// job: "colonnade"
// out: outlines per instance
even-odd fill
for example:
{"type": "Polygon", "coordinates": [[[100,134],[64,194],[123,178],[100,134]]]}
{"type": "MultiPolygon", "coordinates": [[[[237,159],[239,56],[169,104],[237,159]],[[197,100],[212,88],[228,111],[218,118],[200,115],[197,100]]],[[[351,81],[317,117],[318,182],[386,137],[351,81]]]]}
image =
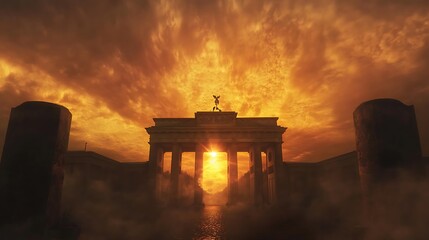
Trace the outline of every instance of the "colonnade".
{"type": "MultiPolygon", "coordinates": [[[[250,191],[250,196],[253,196],[252,202],[257,205],[268,203],[272,203],[276,198],[276,182],[278,178],[276,175],[276,165],[281,164],[282,160],[281,143],[264,144],[260,143],[242,144],[235,144],[220,144],[216,145],[221,150],[227,153],[227,167],[228,171],[227,175],[228,181],[228,205],[232,205],[236,203],[239,197],[237,152],[243,150],[249,153],[250,191]],[[263,167],[261,153],[266,152],[266,160],[263,167]]],[[[169,201],[171,205],[179,205],[179,177],[181,172],[182,152],[195,152],[194,191],[194,205],[203,205],[203,191],[199,184],[201,180],[203,172],[203,156],[207,145],[198,143],[189,148],[189,144],[183,145],[179,143],[163,144],[152,143],[150,146],[149,160],[152,164],[155,175],[155,196],[159,199],[161,191],[161,182],[163,171],[164,152],[172,152],[171,164],[170,187],[169,201]]]]}

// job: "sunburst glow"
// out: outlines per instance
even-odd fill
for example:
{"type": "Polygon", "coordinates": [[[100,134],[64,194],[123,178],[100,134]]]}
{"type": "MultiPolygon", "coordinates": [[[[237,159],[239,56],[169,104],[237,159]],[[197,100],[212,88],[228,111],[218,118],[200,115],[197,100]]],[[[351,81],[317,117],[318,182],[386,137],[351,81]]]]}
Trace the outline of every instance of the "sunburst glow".
{"type": "Polygon", "coordinates": [[[222,152],[217,152],[213,151],[211,152],[206,152],[204,155],[204,159],[202,183],[202,188],[206,191],[211,194],[221,191],[226,187],[227,183],[227,158],[226,153],[222,152]]]}

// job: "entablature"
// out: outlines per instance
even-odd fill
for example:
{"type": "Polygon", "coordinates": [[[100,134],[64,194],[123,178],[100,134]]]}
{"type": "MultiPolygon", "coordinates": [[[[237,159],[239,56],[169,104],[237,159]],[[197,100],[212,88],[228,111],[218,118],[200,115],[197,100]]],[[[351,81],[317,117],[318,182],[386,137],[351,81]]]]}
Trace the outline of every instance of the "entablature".
{"type": "Polygon", "coordinates": [[[207,142],[230,143],[248,143],[269,142],[282,143],[282,134],[288,129],[277,125],[278,117],[265,117],[243,118],[237,118],[237,112],[195,112],[195,118],[154,118],[155,126],[145,128],[151,137],[149,143],[167,143],[171,142],[180,143],[196,143],[207,142]]]}

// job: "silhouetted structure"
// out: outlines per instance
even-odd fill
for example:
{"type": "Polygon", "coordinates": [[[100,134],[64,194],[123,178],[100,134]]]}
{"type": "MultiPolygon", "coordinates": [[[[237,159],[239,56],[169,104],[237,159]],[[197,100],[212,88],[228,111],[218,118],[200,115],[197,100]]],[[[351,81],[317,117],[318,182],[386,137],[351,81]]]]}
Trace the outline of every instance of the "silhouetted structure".
{"type": "Polygon", "coordinates": [[[408,174],[413,177],[420,174],[418,172],[424,169],[421,152],[419,137],[415,115],[414,107],[405,105],[398,100],[390,99],[375,99],[361,104],[354,112],[354,120],[356,132],[356,141],[359,165],[359,170],[362,188],[365,199],[366,211],[370,218],[375,217],[377,208],[382,204],[388,204],[382,201],[389,199],[388,203],[393,199],[400,198],[401,189],[398,189],[401,179],[404,174],[408,174]]]}
{"type": "Polygon", "coordinates": [[[234,204],[238,195],[237,190],[237,152],[250,152],[250,188],[253,201],[256,205],[273,202],[277,199],[281,182],[282,169],[282,135],[287,129],[277,125],[277,117],[255,118],[237,118],[237,112],[195,112],[195,118],[154,118],[155,125],[146,129],[150,136],[150,145],[149,162],[155,182],[152,183],[155,196],[160,197],[160,180],[163,172],[164,152],[172,152],[170,195],[170,202],[174,205],[178,204],[179,178],[181,170],[181,164],[182,152],[195,152],[195,174],[194,201],[196,205],[202,205],[202,194],[201,189],[198,185],[202,174],[203,164],[203,153],[213,150],[228,152],[228,204],[234,204]],[[263,151],[267,154],[266,169],[267,178],[264,182],[263,164],[261,155],[263,151]]]}
{"type": "Polygon", "coordinates": [[[78,181],[82,191],[84,192],[91,181],[100,181],[106,184],[113,190],[128,192],[144,192],[148,191],[147,187],[149,175],[148,170],[148,162],[119,162],[115,160],[91,151],[70,151],[65,154],[64,160],[65,179],[74,178],[74,180],[78,181]]]}
{"type": "Polygon", "coordinates": [[[48,227],[52,225],[59,219],[61,194],[63,179],[63,154],[67,151],[72,114],[63,106],[45,102],[25,102],[11,110],[10,118],[6,136],[0,169],[0,218],[1,224],[10,223],[31,222],[48,227]]]}
{"type": "Polygon", "coordinates": [[[288,162],[284,163],[285,171],[285,189],[287,192],[288,196],[287,200],[289,204],[294,204],[301,205],[298,207],[308,207],[309,201],[321,201],[320,196],[330,197],[334,197],[337,199],[344,198],[357,197],[353,194],[359,192],[359,178],[357,158],[356,152],[351,152],[317,162],[288,162]]]}
{"type": "Polygon", "coordinates": [[[215,100],[215,106],[213,107],[213,111],[218,110],[220,113],[221,111],[221,110],[218,106],[220,101],[219,100],[220,96],[217,96],[213,95],[213,97],[215,100]]]}

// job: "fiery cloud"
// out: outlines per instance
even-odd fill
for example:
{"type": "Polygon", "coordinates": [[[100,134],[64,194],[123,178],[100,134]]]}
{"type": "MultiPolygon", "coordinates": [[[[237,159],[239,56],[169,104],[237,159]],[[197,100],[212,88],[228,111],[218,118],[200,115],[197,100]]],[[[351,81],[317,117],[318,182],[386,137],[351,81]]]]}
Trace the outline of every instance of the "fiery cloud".
{"type": "Polygon", "coordinates": [[[280,125],[287,126],[283,153],[285,161],[316,161],[354,149],[354,137],[352,115],[354,108],[363,101],[380,97],[393,97],[415,105],[424,151],[429,154],[429,98],[429,22],[427,1],[327,1],[152,1],[76,1],[24,0],[0,2],[0,133],[3,142],[10,108],[28,100],[43,100],[59,103],[69,108],[73,114],[70,150],[82,149],[86,141],[89,149],[123,161],[145,161],[148,156],[148,136],[143,128],[153,125],[152,117],[191,117],[195,111],[211,110],[213,93],[221,95],[221,109],[239,112],[239,116],[278,116],[280,125]]]}

